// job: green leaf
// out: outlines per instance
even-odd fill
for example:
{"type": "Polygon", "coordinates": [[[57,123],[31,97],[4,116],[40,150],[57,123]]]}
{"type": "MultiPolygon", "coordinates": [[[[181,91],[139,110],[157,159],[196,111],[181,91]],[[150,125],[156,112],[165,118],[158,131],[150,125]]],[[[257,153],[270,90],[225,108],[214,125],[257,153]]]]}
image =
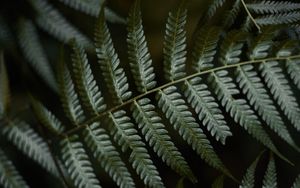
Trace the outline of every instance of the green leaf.
{"type": "Polygon", "coordinates": [[[57,84],[54,75],[53,71],[49,63],[46,55],[38,36],[37,31],[33,23],[29,20],[28,20],[23,19],[19,21],[18,28],[18,38],[21,49],[24,55],[28,62],[37,73],[50,87],[53,91],[57,92],[58,90],[57,84]]]}
{"type": "Polygon", "coordinates": [[[232,9],[228,10],[225,15],[225,19],[224,19],[222,24],[224,28],[228,29],[229,28],[234,24],[237,19],[238,16],[241,10],[242,6],[241,0],[235,0],[234,4],[233,5],[232,9]]]}
{"type": "Polygon", "coordinates": [[[195,110],[198,115],[198,117],[207,128],[211,135],[215,137],[217,141],[219,141],[224,144],[227,137],[232,135],[218,104],[208,89],[207,85],[203,84],[200,77],[196,77],[192,79],[185,81],[184,85],[185,89],[184,94],[188,101],[195,110]]]}
{"type": "Polygon", "coordinates": [[[96,52],[102,73],[106,84],[114,102],[117,104],[119,104],[131,97],[132,93],[128,91],[129,87],[128,81],[123,68],[119,68],[120,61],[116,52],[115,51],[107,25],[105,22],[103,9],[97,20],[95,32],[95,42],[96,52]]]}
{"type": "Polygon", "coordinates": [[[105,130],[100,127],[100,123],[94,123],[84,129],[84,139],[89,149],[93,152],[93,156],[97,159],[101,166],[120,187],[134,187],[134,182],[128,170],[127,169],[125,164],[120,157],[120,155],[114,146],[105,130]]]}
{"type": "Polygon", "coordinates": [[[276,108],[274,103],[270,96],[265,88],[265,86],[252,65],[246,65],[240,66],[236,69],[236,75],[237,75],[236,79],[242,91],[247,97],[250,103],[270,128],[280,136],[284,140],[296,149],[296,150],[300,151],[299,147],[295,143],[292,138],[287,129],[284,122],[281,117],[280,114],[276,108]]]}
{"type": "Polygon", "coordinates": [[[82,46],[75,42],[77,41],[72,40],[73,53],[72,54],[72,66],[75,85],[77,87],[79,95],[86,110],[91,114],[96,114],[96,115],[102,112],[106,109],[106,104],[104,104],[104,100],[102,96],[102,94],[98,87],[93,75],[92,71],[88,62],[87,55],[84,50],[82,46]]]}
{"type": "Polygon", "coordinates": [[[288,81],[283,73],[281,68],[279,66],[277,61],[273,61],[271,62],[264,62],[260,65],[259,69],[261,70],[261,74],[264,79],[274,98],[277,102],[277,103],[281,108],[284,113],[298,131],[300,131],[300,109],[297,103],[297,101],[292,91],[292,88],[289,86],[288,81]]]}
{"type": "Polygon", "coordinates": [[[220,28],[216,27],[208,27],[206,26],[199,30],[196,37],[193,49],[192,50],[192,65],[194,70],[198,72],[214,67],[213,61],[217,52],[218,42],[220,38],[221,30],[220,28]]]}
{"type": "Polygon", "coordinates": [[[58,172],[54,161],[47,145],[45,141],[25,122],[18,120],[14,120],[9,122],[9,124],[2,128],[1,132],[11,142],[21,151],[30,158],[31,158],[38,163],[48,171],[54,175],[58,177],[58,172]]]}
{"type": "Polygon", "coordinates": [[[295,59],[291,60],[288,60],[286,64],[288,74],[289,74],[294,83],[298,88],[300,91],[300,73],[299,75],[300,71],[300,59],[295,59]]]}
{"type": "Polygon", "coordinates": [[[6,68],[4,61],[3,53],[4,52],[0,51],[0,119],[7,115],[8,110],[10,101],[10,95],[9,82],[7,73],[6,68]]]}
{"type": "Polygon", "coordinates": [[[264,176],[263,183],[263,188],[276,188],[277,186],[277,178],[275,163],[273,155],[271,153],[269,164],[268,162],[268,166],[266,172],[264,176]]]}
{"type": "Polygon", "coordinates": [[[5,154],[5,153],[1,148],[0,150],[0,185],[4,187],[5,188],[29,188],[29,187],[23,179],[22,177],[16,169],[12,162],[9,159],[5,154]]]}
{"type": "Polygon", "coordinates": [[[238,187],[241,188],[254,188],[255,182],[255,170],[259,160],[261,156],[261,153],[253,162],[248,168],[246,172],[246,173],[243,178],[240,186],[238,187]]]}
{"type": "Polygon", "coordinates": [[[300,9],[300,3],[295,3],[287,1],[279,1],[263,0],[263,1],[255,3],[251,3],[247,4],[247,8],[251,11],[252,11],[258,14],[276,13],[289,12],[293,11],[294,10],[300,9]]]}
{"type": "Polygon", "coordinates": [[[129,160],[133,167],[144,182],[144,184],[150,187],[164,187],[163,183],[155,166],[150,158],[150,156],[147,151],[146,146],[142,140],[134,126],[131,122],[131,119],[127,116],[125,111],[121,110],[113,113],[109,113],[108,122],[110,129],[110,133],[113,137],[116,142],[122,147],[122,151],[124,152],[130,149],[130,155],[129,160]]]}
{"type": "Polygon", "coordinates": [[[190,168],[180,152],[178,150],[171,140],[170,135],[169,137],[168,132],[163,124],[161,119],[155,111],[155,107],[150,103],[150,99],[144,98],[134,102],[131,108],[133,112],[133,116],[138,126],[142,130],[143,136],[144,134],[146,140],[153,149],[157,154],[165,162],[175,171],[181,175],[187,177],[193,182],[197,181],[190,168]]]}
{"type": "Polygon", "coordinates": [[[285,24],[289,24],[297,22],[300,20],[300,10],[299,12],[293,11],[295,12],[280,13],[272,15],[261,16],[256,18],[255,21],[260,25],[274,25],[285,24]]]}
{"type": "Polygon", "coordinates": [[[181,78],[185,76],[185,72],[186,50],[186,33],[185,29],[187,13],[187,9],[185,7],[185,3],[183,2],[176,11],[170,12],[167,21],[165,34],[164,43],[163,53],[164,57],[164,70],[165,76],[168,81],[173,81],[177,79],[181,78]]]}
{"type": "Polygon", "coordinates": [[[152,65],[152,62],[145,37],[142,23],[140,7],[140,1],[136,0],[129,14],[128,23],[128,28],[127,26],[128,33],[127,37],[128,49],[129,60],[131,68],[135,83],[139,92],[144,92],[155,87],[156,83],[155,79],[155,75],[153,71],[154,69],[152,65]]]}
{"type": "Polygon", "coordinates": [[[78,141],[75,140],[79,138],[75,135],[70,138],[66,138],[61,141],[60,143],[62,155],[62,159],[67,170],[75,186],[81,188],[100,188],[99,180],[97,179],[93,169],[89,158],[84,149],[83,144],[78,141]]]}

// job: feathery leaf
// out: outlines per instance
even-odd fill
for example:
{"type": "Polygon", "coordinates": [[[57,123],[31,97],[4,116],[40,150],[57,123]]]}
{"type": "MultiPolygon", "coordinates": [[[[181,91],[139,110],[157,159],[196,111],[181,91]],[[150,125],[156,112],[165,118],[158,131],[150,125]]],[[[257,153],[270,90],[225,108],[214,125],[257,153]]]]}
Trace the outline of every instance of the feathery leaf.
{"type": "Polygon", "coordinates": [[[263,183],[263,188],[277,188],[277,178],[275,163],[273,155],[271,154],[270,160],[268,164],[266,172],[264,176],[263,183]]]}
{"type": "Polygon", "coordinates": [[[127,31],[128,30],[127,42],[128,44],[128,52],[131,69],[137,88],[139,92],[144,92],[155,87],[156,83],[155,79],[155,75],[153,71],[152,60],[151,61],[149,50],[148,52],[147,42],[145,38],[143,28],[141,16],[140,5],[140,1],[136,0],[129,14],[127,31]]]}
{"type": "Polygon", "coordinates": [[[261,153],[253,162],[248,168],[245,175],[244,176],[240,186],[238,187],[241,188],[252,188],[254,187],[255,179],[255,170],[259,160],[261,156],[261,153]]]}
{"type": "Polygon", "coordinates": [[[256,23],[260,25],[274,25],[285,24],[289,24],[297,22],[300,20],[300,10],[299,12],[293,11],[295,12],[280,13],[272,15],[272,14],[270,15],[260,16],[255,19],[256,23]]]}
{"type": "Polygon", "coordinates": [[[299,75],[300,71],[300,59],[295,59],[287,61],[286,65],[288,74],[289,74],[291,78],[294,82],[294,83],[298,88],[299,90],[300,88],[300,73],[299,75]]]}
{"type": "Polygon", "coordinates": [[[292,188],[296,188],[300,187],[300,175],[298,175],[298,176],[295,180],[292,186],[292,188]]]}
{"type": "Polygon", "coordinates": [[[298,9],[300,9],[300,3],[295,3],[287,1],[277,1],[263,0],[263,1],[255,3],[251,3],[247,4],[247,8],[251,11],[252,11],[258,14],[273,13],[278,13],[289,12],[298,9]]]}

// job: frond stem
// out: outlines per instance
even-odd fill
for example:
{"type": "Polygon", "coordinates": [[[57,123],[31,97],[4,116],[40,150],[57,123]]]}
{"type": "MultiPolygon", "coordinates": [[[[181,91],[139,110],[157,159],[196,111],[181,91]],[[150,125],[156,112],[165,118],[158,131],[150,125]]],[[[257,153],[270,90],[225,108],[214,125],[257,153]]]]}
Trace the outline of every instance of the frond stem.
{"type": "Polygon", "coordinates": [[[259,25],[257,23],[252,15],[247,7],[246,2],[245,4],[244,0],[241,0],[241,2],[244,8],[250,19],[258,30],[259,32],[260,33],[261,33],[261,29],[259,25]]]}

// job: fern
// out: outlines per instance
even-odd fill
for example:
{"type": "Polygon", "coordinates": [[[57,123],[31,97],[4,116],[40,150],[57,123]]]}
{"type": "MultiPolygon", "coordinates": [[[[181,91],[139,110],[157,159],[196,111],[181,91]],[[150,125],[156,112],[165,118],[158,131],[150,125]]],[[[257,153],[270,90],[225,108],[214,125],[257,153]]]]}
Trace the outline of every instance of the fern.
{"type": "Polygon", "coordinates": [[[4,60],[3,53],[4,52],[0,51],[0,119],[3,118],[6,113],[7,113],[10,100],[10,94],[9,89],[8,76],[6,71],[6,67],[4,63],[4,60]]]}
{"type": "Polygon", "coordinates": [[[13,164],[8,158],[5,154],[5,153],[1,148],[0,151],[0,184],[5,187],[13,188],[17,188],[22,187],[27,188],[29,187],[20,175],[18,171],[16,170],[14,165],[13,164]]]}
{"type": "Polygon", "coordinates": [[[277,187],[277,182],[276,171],[275,162],[273,157],[271,154],[270,160],[268,164],[268,166],[264,177],[263,184],[263,188],[276,187],[277,187]]]}
{"type": "Polygon", "coordinates": [[[291,78],[294,82],[296,86],[297,86],[299,90],[300,88],[300,75],[298,74],[300,70],[300,64],[298,59],[294,59],[296,60],[289,61],[289,63],[286,63],[287,70],[291,78]]]}
{"type": "Polygon", "coordinates": [[[289,12],[298,9],[300,9],[300,4],[296,3],[281,1],[273,1],[265,0],[257,3],[249,4],[248,3],[247,7],[255,12],[260,14],[267,13],[274,13],[285,12],[289,12]]]}
{"type": "Polygon", "coordinates": [[[212,188],[223,188],[224,186],[224,176],[222,175],[218,177],[214,180],[214,181],[212,185],[212,188]]]}
{"type": "Polygon", "coordinates": [[[240,186],[238,187],[241,188],[253,188],[255,184],[255,178],[254,180],[255,174],[255,170],[259,161],[259,160],[261,156],[261,153],[249,167],[246,172],[244,176],[240,186]]]}
{"type": "Polygon", "coordinates": [[[292,188],[295,188],[299,187],[300,183],[300,175],[298,175],[297,179],[296,177],[294,184],[293,182],[292,188]]]}

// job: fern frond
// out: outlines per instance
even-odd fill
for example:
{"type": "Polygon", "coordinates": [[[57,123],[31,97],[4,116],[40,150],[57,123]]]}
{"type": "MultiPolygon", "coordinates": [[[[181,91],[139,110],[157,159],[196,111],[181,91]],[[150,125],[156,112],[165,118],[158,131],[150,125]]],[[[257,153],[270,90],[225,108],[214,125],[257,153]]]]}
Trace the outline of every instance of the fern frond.
{"type": "Polygon", "coordinates": [[[125,164],[120,157],[120,155],[116,149],[113,145],[108,135],[104,129],[100,127],[100,123],[94,123],[91,125],[86,127],[84,131],[84,139],[90,149],[93,153],[93,156],[100,162],[101,166],[110,176],[117,184],[119,186],[123,188],[130,187],[134,187],[134,182],[130,174],[127,169],[125,164]]]}
{"type": "Polygon", "coordinates": [[[293,59],[295,60],[291,60],[287,61],[286,65],[288,74],[289,74],[294,83],[298,88],[299,90],[300,88],[300,73],[299,75],[300,71],[300,59],[293,59]]]}
{"type": "Polygon", "coordinates": [[[271,155],[267,168],[266,172],[264,176],[263,183],[263,188],[276,188],[277,186],[277,179],[276,175],[277,176],[275,164],[274,158],[272,154],[271,155]]]}
{"type": "Polygon", "coordinates": [[[258,14],[274,13],[278,13],[289,12],[298,9],[300,9],[300,4],[287,1],[277,1],[263,0],[263,1],[255,3],[247,4],[247,8],[251,11],[252,11],[258,14]]]}
{"type": "Polygon", "coordinates": [[[191,62],[194,70],[198,72],[214,67],[213,63],[214,57],[217,51],[218,44],[219,38],[220,40],[221,29],[217,27],[203,27],[203,28],[199,30],[196,37],[194,46],[192,50],[192,58],[191,62]]]}
{"type": "Polygon", "coordinates": [[[192,147],[201,157],[203,160],[213,167],[223,172],[230,177],[232,177],[217,155],[202,130],[196,122],[184,101],[180,93],[176,92],[176,87],[170,87],[158,92],[158,100],[159,98],[158,105],[162,110],[173,126],[175,130],[179,131],[179,133],[192,147]]]}
{"type": "Polygon", "coordinates": [[[212,188],[223,188],[224,186],[224,175],[220,175],[222,176],[218,176],[214,181],[212,185],[212,188]]]}
{"type": "Polygon", "coordinates": [[[49,63],[45,53],[41,44],[35,27],[31,21],[29,20],[24,20],[26,19],[19,21],[18,30],[18,38],[21,49],[28,62],[32,67],[38,74],[51,88],[52,89],[57,92],[58,88],[55,79],[54,74],[49,63]]]}
{"type": "Polygon", "coordinates": [[[82,46],[75,42],[77,41],[72,41],[72,47],[73,51],[72,56],[72,66],[74,78],[75,86],[77,87],[80,98],[82,99],[83,105],[88,112],[92,114],[96,114],[100,113],[104,110],[106,109],[106,105],[104,104],[104,100],[102,96],[102,94],[98,87],[93,75],[92,71],[88,62],[87,55],[84,50],[82,46]]]}
{"type": "MultiPolygon", "coordinates": [[[[100,10],[104,3],[104,0],[87,0],[89,1],[81,0],[59,0],[70,7],[85,13],[92,16],[97,17],[99,14],[100,10]]],[[[104,9],[105,13],[105,17],[106,17],[108,21],[113,22],[120,23],[124,23],[125,21],[124,19],[119,16],[111,10],[107,8],[104,9]]]]}
{"type": "Polygon", "coordinates": [[[150,99],[144,98],[137,101],[135,101],[132,106],[133,116],[138,126],[142,130],[143,136],[144,134],[146,140],[154,150],[157,154],[165,162],[175,171],[181,175],[187,177],[193,182],[197,181],[190,168],[180,152],[179,152],[177,148],[173,143],[165,127],[161,122],[162,120],[154,110],[156,108],[150,103],[150,99]]]}
{"type": "Polygon", "coordinates": [[[25,188],[29,188],[29,187],[23,179],[22,177],[16,169],[12,162],[11,162],[5,154],[5,153],[1,148],[0,151],[0,185],[4,187],[5,188],[21,188],[19,187],[25,188]]]}
{"type": "Polygon", "coordinates": [[[207,13],[207,17],[210,18],[214,16],[218,8],[222,7],[226,1],[227,0],[213,0],[211,4],[209,5],[207,13]]]}
{"type": "Polygon", "coordinates": [[[141,16],[140,5],[140,1],[136,0],[129,14],[128,21],[128,28],[127,26],[128,33],[127,37],[128,49],[129,60],[131,68],[135,83],[139,92],[145,92],[150,89],[156,86],[155,75],[153,70],[154,70],[147,45],[147,42],[145,38],[144,33],[141,16]]]}
{"type": "Polygon", "coordinates": [[[100,188],[99,180],[97,179],[88,156],[85,151],[83,145],[78,141],[76,141],[77,137],[76,135],[75,135],[70,138],[66,138],[61,141],[60,144],[62,148],[61,153],[62,151],[62,159],[66,168],[67,168],[68,173],[73,181],[73,183],[76,187],[81,188],[100,188]]]}
{"type": "Polygon", "coordinates": [[[50,111],[45,107],[38,101],[34,99],[32,99],[32,105],[35,113],[40,122],[45,126],[52,132],[56,134],[58,134],[62,133],[65,129],[65,128],[62,124],[51,111],[50,111]]]}
{"type": "Polygon", "coordinates": [[[220,51],[219,60],[222,64],[226,65],[233,64],[240,62],[240,56],[242,52],[242,49],[244,45],[245,40],[247,39],[247,35],[245,32],[241,31],[235,31],[235,30],[228,33],[228,34],[225,38],[221,46],[220,47],[220,51]]]}
{"type": "Polygon", "coordinates": [[[123,69],[119,67],[120,61],[116,52],[115,51],[107,25],[105,22],[103,9],[97,20],[95,32],[95,44],[98,61],[103,72],[103,75],[108,88],[114,102],[118,104],[121,103],[131,97],[132,93],[128,91],[129,87],[128,83],[127,78],[123,69]]]}
{"type": "Polygon", "coordinates": [[[244,176],[240,186],[238,187],[241,188],[254,188],[255,182],[255,170],[257,166],[259,160],[261,156],[261,153],[252,163],[248,168],[245,175],[244,176]]]}
{"type": "Polygon", "coordinates": [[[296,99],[293,95],[292,88],[289,86],[288,81],[283,73],[281,68],[278,66],[278,62],[277,61],[273,61],[271,62],[264,62],[260,65],[259,69],[261,70],[261,74],[263,77],[275,99],[287,117],[292,123],[295,128],[299,131],[300,131],[300,109],[296,101],[296,99]]]}
{"type": "Polygon", "coordinates": [[[227,13],[225,15],[225,19],[224,19],[222,24],[223,26],[223,28],[227,29],[231,27],[237,19],[237,17],[240,12],[242,7],[241,0],[236,0],[233,5],[231,10],[227,11],[227,13]]]}
{"type": "Polygon", "coordinates": [[[80,103],[77,93],[75,92],[75,88],[70,72],[67,67],[65,63],[63,52],[61,54],[60,61],[58,65],[58,75],[57,73],[60,97],[60,98],[64,112],[71,122],[75,125],[79,125],[85,119],[84,112],[80,103]]]}
{"type": "Polygon", "coordinates": [[[228,77],[228,73],[226,70],[211,73],[209,77],[210,81],[214,88],[214,90],[219,100],[226,110],[234,120],[234,121],[240,125],[251,135],[283,159],[286,158],[280,154],[276,147],[274,145],[268,134],[264,131],[258,118],[254,112],[244,99],[235,99],[234,96],[240,94],[240,93],[233,81],[232,78],[228,77]]]}
{"type": "Polygon", "coordinates": [[[254,69],[253,65],[246,65],[244,66],[240,66],[236,69],[236,73],[237,77],[236,78],[237,82],[242,90],[242,91],[247,97],[250,103],[258,113],[271,129],[275,131],[280,137],[292,146],[297,150],[300,151],[293,140],[288,131],[273,101],[268,94],[262,81],[254,69]]]}
{"type": "Polygon", "coordinates": [[[131,123],[131,119],[127,116],[125,111],[121,110],[116,112],[109,114],[109,122],[110,132],[116,142],[122,147],[122,151],[126,151],[130,148],[131,152],[129,160],[132,164],[133,167],[144,182],[146,186],[153,187],[164,187],[163,183],[155,166],[150,158],[150,156],[147,151],[146,146],[139,135],[133,124],[131,123]]]}
{"type": "Polygon", "coordinates": [[[0,120],[7,113],[10,101],[10,95],[9,82],[6,68],[3,55],[3,53],[0,49],[0,120]]]}
{"type": "Polygon", "coordinates": [[[65,43],[68,43],[71,39],[75,38],[77,42],[88,48],[90,48],[93,46],[91,41],[76,28],[72,25],[51,5],[45,0],[29,0],[29,1],[32,5],[38,14],[39,16],[36,17],[36,21],[39,27],[46,31],[47,32],[51,35],[55,37],[59,40],[65,43]]]}
{"type": "Polygon", "coordinates": [[[16,120],[12,121],[10,121],[9,124],[2,129],[2,134],[6,136],[8,140],[14,144],[17,148],[30,158],[31,158],[51,173],[56,176],[58,176],[58,172],[54,161],[52,157],[48,147],[45,141],[26,123],[22,121],[16,120]]]}
{"type": "Polygon", "coordinates": [[[188,101],[195,110],[199,118],[207,128],[210,132],[212,136],[215,136],[216,140],[224,144],[227,137],[232,135],[228,126],[226,122],[218,104],[215,100],[211,93],[208,89],[207,85],[203,84],[200,77],[196,77],[190,80],[184,82],[185,89],[184,94],[188,101]]]}
{"type": "Polygon", "coordinates": [[[299,12],[294,11],[294,12],[281,13],[262,16],[257,17],[255,20],[257,23],[258,24],[263,26],[266,25],[274,25],[285,24],[289,24],[294,23],[300,20],[300,10],[299,12]]]}
{"type": "Polygon", "coordinates": [[[292,186],[292,188],[296,188],[300,187],[300,175],[298,175],[298,176],[295,180],[292,186]]]}
{"type": "Polygon", "coordinates": [[[187,13],[187,9],[185,8],[185,4],[183,1],[179,8],[175,12],[170,12],[167,21],[164,42],[164,46],[163,50],[164,58],[164,70],[165,76],[168,81],[172,81],[181,78],[185,76],[185,72],[186,50],[186,33],[185,29],[187,13]]]}

